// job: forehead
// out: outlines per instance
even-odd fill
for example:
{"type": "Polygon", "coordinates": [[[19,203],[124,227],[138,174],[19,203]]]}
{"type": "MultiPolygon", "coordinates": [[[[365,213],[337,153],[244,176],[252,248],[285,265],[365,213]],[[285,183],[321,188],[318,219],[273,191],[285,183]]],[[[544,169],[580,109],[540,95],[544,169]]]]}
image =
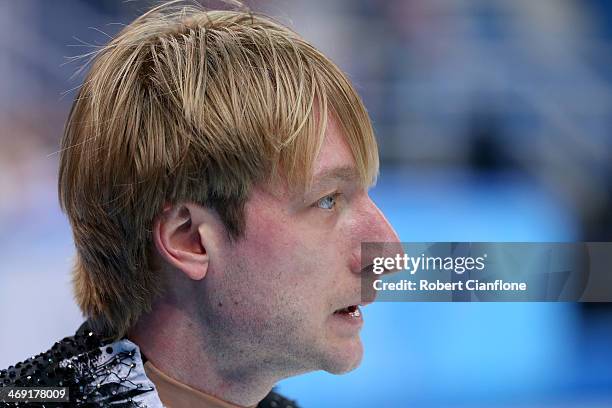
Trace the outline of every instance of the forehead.
{"type": "Polygon", "coordinates": [[[324,137],[321,147],[313,163],[312,179],[313,183],[325,177],[336,176],[340,178],[359,178],[354,157],[347,140],[334,116],[330,115],[328,119],[324,137]]]}
{"type": "Polygon", "coordinates": [[[259,191],[276,200],[300,204],[305,198],[305,194],[324,187],[331,182],[338,181],[361,183],[358,169],[349,143],[336,119],[331,114],[327,121],[325,130],[321,141],[321,145],[312,163],[310,174],[303,175],[310,181],[301,186],[290,183],[285,174],[279,172],[271,179],[266,182],[254,186],[253,192],[259,191]]]}

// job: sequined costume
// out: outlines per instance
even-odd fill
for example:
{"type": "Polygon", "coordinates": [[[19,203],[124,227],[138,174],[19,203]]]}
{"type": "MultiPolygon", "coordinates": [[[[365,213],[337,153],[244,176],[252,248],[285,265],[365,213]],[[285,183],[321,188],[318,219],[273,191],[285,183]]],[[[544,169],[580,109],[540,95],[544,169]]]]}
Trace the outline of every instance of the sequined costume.
{"type": "MultiPolygon", "coordinates": [[[[0,407],[32,407],[49,408],[60,407],[99,408],[103,407],[122,408],[163,408],[162,404],[152,381],[147,378],[143,365],[143,359],[137,345],[126,338],[116,341],[106,340],[97,335],[84,323],[74,335],[55,343],[51,349],[0,371],[0,387],[68,387],[70,403],[50,402],[37,402],[19,403],[0,401],[0,407]]],[[[272,391],[256,407],[261,408],[298,408],[295,402],[287,399],[272,391]]]]}

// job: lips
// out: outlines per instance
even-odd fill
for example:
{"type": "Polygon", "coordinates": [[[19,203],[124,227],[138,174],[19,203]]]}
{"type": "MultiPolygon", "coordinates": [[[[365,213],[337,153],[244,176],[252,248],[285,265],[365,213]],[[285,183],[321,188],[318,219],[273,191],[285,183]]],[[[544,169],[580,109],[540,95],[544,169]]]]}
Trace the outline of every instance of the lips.
{"type": "Polygon", "coordinates": [[[358,306],[359,305],[351,305],[344,308],[336,310],[333,314],[347,315],[353,317],[359,317],[361,316],[361,312],[358,306]]]}

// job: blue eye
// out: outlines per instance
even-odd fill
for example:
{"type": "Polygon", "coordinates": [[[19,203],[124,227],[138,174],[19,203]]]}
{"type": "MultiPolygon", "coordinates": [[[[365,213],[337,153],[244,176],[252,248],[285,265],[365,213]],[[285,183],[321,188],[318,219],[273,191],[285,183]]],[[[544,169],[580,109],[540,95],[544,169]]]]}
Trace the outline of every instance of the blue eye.
{"type": "Polygon", "coordinates": [[[337,197],[336,193],[325,196],[317,201],[317,207],[324,209],[330,210],[334,208],[336,204],[337,197]]]}

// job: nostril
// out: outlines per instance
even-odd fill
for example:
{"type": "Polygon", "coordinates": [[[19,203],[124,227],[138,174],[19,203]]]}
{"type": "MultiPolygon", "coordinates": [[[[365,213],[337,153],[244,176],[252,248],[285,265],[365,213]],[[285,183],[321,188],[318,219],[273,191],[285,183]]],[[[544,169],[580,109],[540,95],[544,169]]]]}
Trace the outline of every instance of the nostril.
{"type": "Polygon", "coordinates": [[[364,273],[369,273],[373,271],[374,264],[372,263],[370,263],[370,264],[362,268],[361,271],[362,275],[364,273]]]}

